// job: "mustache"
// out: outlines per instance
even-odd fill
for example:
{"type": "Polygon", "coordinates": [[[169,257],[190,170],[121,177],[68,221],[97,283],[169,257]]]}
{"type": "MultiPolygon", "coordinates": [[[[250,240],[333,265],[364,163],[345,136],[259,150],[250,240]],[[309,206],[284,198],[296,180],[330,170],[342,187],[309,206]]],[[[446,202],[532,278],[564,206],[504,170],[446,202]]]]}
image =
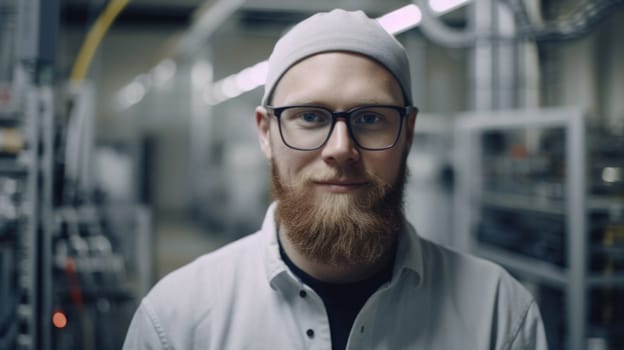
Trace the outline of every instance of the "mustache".
{"type": "Polygon", "coordinates": [[[298,182],[303,183],[324,182],[337,181],[352,182],[376,184],[382,185],[383,181],[378,177],[372,174],[362,170],[356,169],[332,168],[324,168],[326,169],[315,170],[302,174],[298,182]]]}

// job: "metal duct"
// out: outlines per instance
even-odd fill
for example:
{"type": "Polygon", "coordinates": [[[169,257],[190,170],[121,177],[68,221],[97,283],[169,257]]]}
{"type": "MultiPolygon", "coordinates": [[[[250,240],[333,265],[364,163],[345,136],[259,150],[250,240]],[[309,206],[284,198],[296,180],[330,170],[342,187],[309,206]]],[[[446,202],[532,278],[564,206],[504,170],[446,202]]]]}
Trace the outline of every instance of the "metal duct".
{"type": "MultiPolygon", "coordinates": [[[[507,35],[479,32],[472,29],[461,30],[453,29],[442,23],[429,7],[427,0],[418,0],[417,2],[423,13],[421,29],[429,38],[447,47],[456,48],[473,47],[478,39],[495,39],[500,42],[522,38],[538,41],[560,41],[577,39],[591,32],[595,27],[618,7],[624,5],[624,0],[601,0],[581,3],[570,13],[564,16],[564,20],[542,21],[539,14],[535,13],[535,9],[522,0],[500,0],[507,8],[513,12],[518,25],[518,29],[515,35],[511,37],[507,35]]],[[[475,1],[475,6],[479,6],[482,1],[475,1]]]]}
{"type": "Polygon", "coordinates": [[[526,1],[520,0],[501,0],[515,13],[518,24],[518,36],[531,39],[537,41],[559,41],[577,39],[591,32],[595,27],[618,7],[624,4],[624,0],[602,0],[580,3],[575,9],[558,20],[544,21],[540,18],[531,18],[526,1]]]}
{"type": "Polygon", "coordinates": [[[562,20],[546,22],[542,25],[519,28],[518,35],[528,37],[538,41],[557,41],[577,39],[589,33],[603,20],[609,15],[613,13],[616,8],[624,4],[624,0],[601,0],[588,2],[581,4],[562,20]]]}

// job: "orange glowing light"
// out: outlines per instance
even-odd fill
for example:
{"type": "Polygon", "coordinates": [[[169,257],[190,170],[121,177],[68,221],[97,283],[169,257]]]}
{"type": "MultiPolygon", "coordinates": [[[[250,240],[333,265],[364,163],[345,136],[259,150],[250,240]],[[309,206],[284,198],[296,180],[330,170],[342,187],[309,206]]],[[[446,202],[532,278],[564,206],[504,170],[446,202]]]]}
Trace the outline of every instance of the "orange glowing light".
{"type": "Polygon", "coordinates": [[[57,311],[53,313],[52,319],[53,325],[57,328],[61,329],[66,327],[67,323],[67,319],[65,314],[61,311],[57,311]]]}

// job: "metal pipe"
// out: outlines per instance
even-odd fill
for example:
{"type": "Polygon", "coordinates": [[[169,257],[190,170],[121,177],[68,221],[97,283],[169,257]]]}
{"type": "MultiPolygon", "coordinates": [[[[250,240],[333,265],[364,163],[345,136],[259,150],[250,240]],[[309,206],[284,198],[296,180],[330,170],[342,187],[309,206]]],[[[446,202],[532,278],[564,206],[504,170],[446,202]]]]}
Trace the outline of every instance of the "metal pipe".
{"type": "MultiPolygon", "coordinates": [[[[454,48],[461,48],[474,46],[477,39],[476,31],[472,29],[460,30],[451,28],[440,21],[438,17],[431,8],[427,0],[418,0],[417,2],[422,14],[422,19],[420,24],[420,28],[426,36],[444,46],[454,48]]],[[[479,2],[483,2],[480,0],[475,2],[475,8],[479,2]]],[[[486,2],[491,2],[491,0],[483,0],[486,2]]]]}
{"type": "Polygon", "coordinates": [[[195,20],[190,29],[182,38],[176,48],[176,53],[182,56],[191,57],[196,53],[204,48],[209,37],[234,13],[244,4],[245,0],[222,0],[215,3],[208,2],[199,10],[195,20]]]}

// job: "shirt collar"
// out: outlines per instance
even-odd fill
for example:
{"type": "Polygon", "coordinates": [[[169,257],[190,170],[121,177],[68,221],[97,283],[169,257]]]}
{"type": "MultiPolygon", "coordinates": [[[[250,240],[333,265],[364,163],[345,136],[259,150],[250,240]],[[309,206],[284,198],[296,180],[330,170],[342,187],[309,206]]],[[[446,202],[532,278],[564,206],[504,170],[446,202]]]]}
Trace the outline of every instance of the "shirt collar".
{"type": "Polygon", "coordinates": [[[277,239],[277,230],[274,215],[277,204],[277,202],[273,202],[268,208],[262,225],[261,234],[263,238],[264,246],[264,261],[266,276],[272,288],[277,289],[286,285],[299,284],[295,278],[290,276],[287,266],[281,258],[279,252],[279,245],[277,239]]]}
{"type": "Polygon", "coordinates": [[[421,239],[412,225],[406,221],[405,221],[399,234],[397,253],[396,252],[395,263],[393,274],[393,279],[392,284],[405,271],[413,274],[415,279],[415,283],[414,287],[420,287],[422,284],[424,279],[423,256],[422,244],[421,239]]]}
{"type": "MultiPolygon", "coordinates": [[[[262,225],[261,234],[263,236],[264,248],[264,252],[265,270],[268,281],[273,288],[278,288],[286,284],[300,284],[296,278],[290,274],[288,268],[281,258],[279,252],[279,245],[277,239],[277,232],[274,215],[277,203],[273,202],[269,207],[267,211],[262,225]]],[[[423,263],[422,244],[420,238],[411,224],[404,222],[403,227],[399,234],[399,238],[397,251],[391,284],[393,284],[406,271],[414,274],[415,282],[415,287],[419,287],[424,279],[423,272],[423,263]]]]}

